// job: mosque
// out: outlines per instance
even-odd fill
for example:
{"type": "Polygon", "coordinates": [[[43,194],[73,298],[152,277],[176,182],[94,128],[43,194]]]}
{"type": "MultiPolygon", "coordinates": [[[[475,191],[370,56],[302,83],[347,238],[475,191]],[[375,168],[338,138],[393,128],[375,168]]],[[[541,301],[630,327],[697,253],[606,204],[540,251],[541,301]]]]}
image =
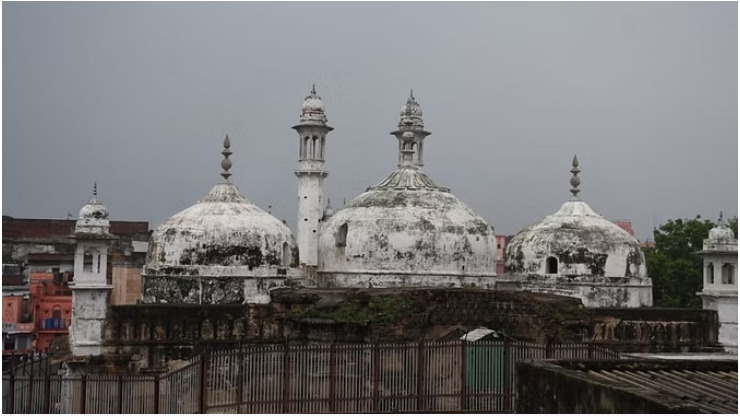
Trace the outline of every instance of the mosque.
{"type": "MultiPolygon", "coordinates": [[[[398,139],[398,166],[387,177],[335,211],[324,195],[327,138],[334,128],[329,126],[323,101],[314,88],[302,103],[300,119],[293,128],[298,134],[298,213],[296,235],[287,225],[253,203],[230,181],[231,145],[228,135],[224,142],[221,180],[199,202],[171,216],[153,231],[142,276],[142,304],[193,304],[214,305],[270,303],[272,289],[283,287],[364,288],[453,287],[495,289],[501,285],[513,285],[527,291],[563,295],[581,299],[586,307],[652,307],[652,281],[647,275],[644,255],[636,238],[596,213],[580,196],[579,159],[572,159],[571,197],[555,213],[517,233],[506,249],[506,274],[496,275],[497,247],[493,227],[447,188],[439,185],[424,172],[424,143],[430,133],[425,127],[422,110],[412,91],[400,113],[400,122],[391,134],[398,139]]],[[[104,257],[90,270],[76,272],[73,312],[76,316],[69,335],[73,345],[84,339],[99,343],[100,326],[105,318],[104,307],[96,306],[107,292],[104,257]]],[[[97,256],[105,256],[108,212],[96,197],[81,210],[77,233],[79,257],[94,250],[97,256]]]]}

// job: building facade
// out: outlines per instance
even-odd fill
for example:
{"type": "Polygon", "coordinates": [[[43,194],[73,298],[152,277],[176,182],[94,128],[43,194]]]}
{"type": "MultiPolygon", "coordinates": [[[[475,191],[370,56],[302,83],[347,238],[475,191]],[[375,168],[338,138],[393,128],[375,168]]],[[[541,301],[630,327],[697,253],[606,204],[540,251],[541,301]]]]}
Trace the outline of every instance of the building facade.
{"type": "Polygon", "coordinates": [[[737,326],[738,322],[738,294],[737,271],[738,248],[737,241],[733,231],[726,225],[720,213],[720,219],[716,227],[710,230],[708,237],[703,243],[703,250],[699,252],[703,259],[703,290],[697,294],[702,298],[704,309],[717,310],[720,322],[719,340],[728,352],[737,354],[738,340],[737,326]]]}

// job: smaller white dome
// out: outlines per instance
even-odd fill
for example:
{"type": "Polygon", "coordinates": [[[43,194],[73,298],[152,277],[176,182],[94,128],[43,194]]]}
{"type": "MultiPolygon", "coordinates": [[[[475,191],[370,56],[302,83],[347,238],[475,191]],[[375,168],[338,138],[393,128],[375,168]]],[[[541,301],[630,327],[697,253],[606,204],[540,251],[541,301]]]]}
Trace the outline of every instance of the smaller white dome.
{"type": "Polygon", "coordinates": [[[735,239],[735,235],[733,231],[728,227],[723,224],[721,224],[716,227],[711,229],[709,232],[709,239],[716,241],[726,241],[735,239]]]}
{"type": "Polygon", "coordinates": [[[109,224],[109,211],[100,201],[97,196],[97,186],[95,183],[93,191],[93,194],[87,204],[80,209],[78,219],[75,226],[75,232],[78,233],[104,234],[108,232],[109,224]]]}
{"type": "Polygon", "coordinates": [[[79,219],[109,219],[109,212],[106,207],[98,203],[89,203],[80,209],[79,215],[79,219]]]}
{"type": "Polygon", "coordinates": [[[324,104],[320,97],[312,95],[307,97],[302,104],[302,112],[324,112],[324,104]]]}
{"type": "Polygon", "coordinates": [[[314,85],[310,93],[304,100],[301,108],[303,113],[312,112],[324,112],[324,104],[321,98],[316,92],[314,85]]]}

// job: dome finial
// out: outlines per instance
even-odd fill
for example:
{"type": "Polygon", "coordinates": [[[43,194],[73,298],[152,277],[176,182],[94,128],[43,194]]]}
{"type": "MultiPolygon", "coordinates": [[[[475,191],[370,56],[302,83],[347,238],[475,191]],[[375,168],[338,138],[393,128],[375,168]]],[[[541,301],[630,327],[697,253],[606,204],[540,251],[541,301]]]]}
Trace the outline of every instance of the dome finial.
{"type": "Polygon", "coordinates": [[[221,173],[221,176],[229,183],[229,178],[232,174],[228,171],[232,166],[232,164],[228,157],[233,153],[229,150],[230,148],[230,142],[228,134],[227,134],[224,141],[224,149],[221,153],[224,157],[221,163],[221,167],[223,168],[224,172],[221,173]]]}
{"type": "Polygon", "coordinates": [[[724,226],[723,211],[720,211],[719,215],[719,219],[717,225],[718,226],[724,226]]]}
{"type": "Polygon", "coordinates": [[[311,94],[316,95],[315,83],[312,83],[312,87],[311,94]]]}
{"type": "Polygon", "coordinates": [[[413,90],[411,87],[410,92],[409,101],[414,102],[415,100],[413,92],[413,90]]]}
{"type": "Polygon", "coordinates": [[[572,187],[570,191],[573,195],[572,199],[578,199],[578,193],[581,191],[578,188],[581,182],[578,176],[580,169],[578,168],[579,162],[575,154],[572,161],[572,167],[571,172],[574,176],[570,179],[570,183],[572,187]]]}
{"type": "Polygon", "coordinates": [[[97,196],[97,183],[95,180],[93,190],[93,196],[97,196]]]}

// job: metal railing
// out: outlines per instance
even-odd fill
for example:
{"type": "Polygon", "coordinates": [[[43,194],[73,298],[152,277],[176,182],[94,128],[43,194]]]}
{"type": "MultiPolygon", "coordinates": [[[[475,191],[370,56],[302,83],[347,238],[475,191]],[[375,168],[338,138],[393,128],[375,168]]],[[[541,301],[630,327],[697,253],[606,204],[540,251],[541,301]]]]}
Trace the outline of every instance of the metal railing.
{"type": "Polygon", "coordinates": [[[589,344],[543,345],[505,341],[462,341],[406,344],[347,344],[249,346],[223,351],[204,350],[199,356],[168,372],[151,375],[114,374],[60,375],[44,374],[34,375],[3,374],[3,413],[336,413],[433,412],[468,412],[511,413],[515,408],[515,362],[528,359],[617,359],[618,353],[589,344]]]}

